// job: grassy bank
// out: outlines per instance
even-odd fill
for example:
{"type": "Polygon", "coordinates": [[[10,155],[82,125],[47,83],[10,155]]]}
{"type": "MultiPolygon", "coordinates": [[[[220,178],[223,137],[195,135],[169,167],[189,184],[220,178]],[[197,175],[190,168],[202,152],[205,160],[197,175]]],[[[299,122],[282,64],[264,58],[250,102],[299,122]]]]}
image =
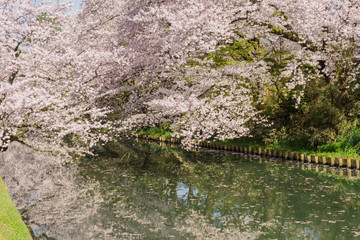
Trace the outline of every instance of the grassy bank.
{"type": "MultiPolygon", "coordinates": [[[[214,143],[218,143],[224,145],[257,148],[270,149],[293,152],[297,152],[301,154],[310,155],[314,155],[332,157],[336,157],[351,158],[360,159],[360,155],[355,149],[350,147],[349,148],[343,147],[346,143],[346,139],[344,139],[340,142],[336,142],[331,144],[320,146],[316,148],[312,148],[301,143],[298,144],[294,143],[290,145],[284,144],[277,144],[267,145],[260,141],[252,138],[245,138],[241,139],[231,139],[223,141],[215,140],[210,142],[214,143]]],[[[170,129],[164,129],[153,127],[151,128],[147,128],[137,132],[137,134],[142,135],[148,135],[160,137],[171,137],[171,133],[170,129]]]]}
{"type": "Polygon", "coordinates": [[[15,205],[12,201],[9,195],[6,187],[2,179],[0,177],[0,240],[21,240],[32,239],[30,233],[28,229],[22,220],[21,216],[17,210],[15,205]]]}
{"type": "Polygon", "coordinates": [[[306,148],[294,146],[278,145],[266,145],[250,139],[243,140],[235,139],[230,139],[232,140],[219,141],[215,141],[213,142],[229,145],[246,147],[259,148],[268,149],[272,149],[292,152],[290,151],[296,152],[307,155],[316,155],[323,156],[336,157],[353,158],[360,159],[360,155],[357,152],[353,151],[342,151],[340,150],[331,152],[327,151],[326,152],[326,148],[320,148],[316,149],[312,148],[306,148]],[[325,149],[325,151],[323,150],[321,149],[325,149]]]}

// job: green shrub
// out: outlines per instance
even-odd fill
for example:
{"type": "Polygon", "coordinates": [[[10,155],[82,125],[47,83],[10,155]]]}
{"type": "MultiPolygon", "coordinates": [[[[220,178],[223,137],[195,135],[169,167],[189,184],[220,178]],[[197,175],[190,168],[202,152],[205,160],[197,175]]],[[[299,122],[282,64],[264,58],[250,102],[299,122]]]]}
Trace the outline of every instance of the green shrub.
{"type": "Polygon", "coordinates": [[[318,146],[318,151],[321,152],[339,152],[343,151],[346,146],[346,142],[345,139],[342,138],[337,142],[330,143],[325,145],[318,146]]]}
{"type": "Polygon", "coordinates": [[[356,153],[360,153],[360,128],[356,128],[353,132],[349,137],[345,138],[341,138],[336,142],[335,142],[320,146],[318,146],[318,151],[321,152],[337,152],[356,153]]]}
{"type": "Polygon", "coordinates": [[[360,128],[357,128],[346,140],[347,145],[352,148],[355,148],[359,153],[360,149],[360,128]]]}

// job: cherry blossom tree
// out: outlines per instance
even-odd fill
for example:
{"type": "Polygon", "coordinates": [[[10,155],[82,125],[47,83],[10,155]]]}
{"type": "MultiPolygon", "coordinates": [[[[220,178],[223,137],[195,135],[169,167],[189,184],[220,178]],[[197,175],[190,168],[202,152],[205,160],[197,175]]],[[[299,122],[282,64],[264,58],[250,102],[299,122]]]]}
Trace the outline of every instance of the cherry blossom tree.
{"type": "MultiPolygon", "coordinates": [[[[287,42],[287,49],[299,60],[293,61],[292,68],[301,70],[287,75],[294,80],[290,85],[296,89],[304,89],[299,96],[302,106],[297,116],[286,114],[291,121],[282,121],[280,125],[286,124],[290,134],[294,135],[298,134],[300,138],[306,136],[313,145],[323,144],[335,141],[341,137],[346,137],[356,126],[359,116],[356,110],[358,105],[359,63],[359,1],[344,1],[303,1],[297,0],[292,2],[268,1],[259,1],[253,5],[253,10],[248,12],[246,20],[249,24],[263,29],[257,33],[263,38],[274,39],[279,42],[287,42]],[[302,87],[297,84],[304,83],[302,87]],[[302,72],[304,76],[298,76],[302,72]],[[301,96],[305,93],[303,100],[301,96]]],[[[276,78],[277,85],[281,82],[281,78],[276,78]]],[[[237,20],[243,22],[243,17],[237,20]]],[[[282,105],[287,105],[283,100],[282,105]]],[[[284,98],[286,102],[290,98],[284,98]]]]}
{"type": "Polygon", "coordinates": [[[304,57],[308,56],[312,59],[318,61],[319,68],[319,72],[325,79],[329,83],[337,85],[341,91],[346,91],[350,84],[358,79],[359,69],[359,46],[360,30],[359,26],[360,22],[360,5],[358,1],[347,0],[345,1],[341,0],[303,1],[298,0],[290,2],[270,1],[265,0],[257,3],[256,8],[253,13],[249,14],[251,21],[255,24],[265,25],[268,29],[268,32],[289,40],[301,47],[300,52],[296,52],[299,56],[304,57]]]}
{"type": "MultiPolygon", "coordinates": [[[[101,133],[104,128],[116,127],[117,133],[166,122],[170,123],[175,136],[185,137],[185,143],[194,140],[235,138],[251,134],[251,126],[264,123],[267,117],[262,111],[263,102],[272,97],[271,91],[295,100],[295,108],[299,105],[308,83],[316,79],[323,79],[337,88],[345,98],[356,88],[359,80],[359,2],[350,0],[293,0],[289,1],[271,0],[252,1],[244,0],[184,0],[166,1],[150,0],[140,1],[90,0],[84,1],[80,12],[74,13],[69,2],[18,0],[1,0],[0,5],[0,55],[0,145],[4,150],[11,138],[41,146],[53,146],[53,150],[69,152],[70,145],[59,147],[67,138],[79,143],[77,149],[84,152],[90,146],[109,137],[101,133]],[[221,56],[223,63],[216,62],[221,52],[242,42],[253,43],[254,49],[239,58],[228,51],[226,56],[221,56]]],[[[244,45],[240,44],[238,52],[244,51],[244,45]]]]}
{"type": "Polygon", "coordinates": [[[104,36],[107,25],[103,24],[100,30],[96,28],[96,20],[86,22],[70,11],[71,2],[18,0],[2,0],[0,4],[1,17],[0,22],[0,50],[1,56],[0,69],[0,146],[4,151],[11,139],[21,141],[37,148],[44,149],[67,154],[76,149],[80,152],[87,151],[88,147],[103,137],[97,133],[107,125],[101,120],[109,110],[98,103],[98,99],[113,92],[109,87],[110,75],[115,74],[114,69],[127,65],[120,52],[122,47],[117,47],[114,52],[112,48],[113,41],[108,41],[112,36],[104,36]],[[65,138],[73,138],[74,142],[81,142],[86,144],[71,147],[63,144],[65,138]]]}
{"type": "MultiPolygon", "coordinates": [[[[167,53],[178,52],[164,62],[164,66],[173,70],[163,71],[158,75],[166,79],[172,79],[168,85],[161,85],[157,93],[151,95],[154,99],[147,102],[147,113],[132,115],[127,123],[130,127],[141,121],[145,125],[166,121],[173,123],[172,128],[176,134],[184,137],[188,140],[193,138],[202,139],[213,137],[221,139],[239,137],[249,133],[246,123],[251,119],[255,120],[259,113],[255,106],[261,98],[254,101],[249,90],[257,85],[263,86],[263,93],[274,88],[279,94],[288,95],[296,100],[295,107],[301,103],[301,99],[308,82],[317,79],[324,79],[327,83],[335,86],[345,97],[356,85],[359,79],[359,47],[357,43],[359,39],[359,3],[354,1],[308,1],[294,0],[290,2],[266,0],[262,1],[217,1],[205,2],[199,1],[163,2],[154,4],[133,17],[138,21],[148,21],[157,28],[144,35],[151,37],[153,42],[157,40],[167,49],[167,53]],[[246,39],[251,38],[257,39],[267,51],[267,55],[263,55],[263,59],[252,59],[250,63],[245,61],[219,68],[206,67],[206,63],[195,67],[185,67],[186,63],[215,52],[222,46],[236,42],[236,38],[246,39]],[[272,49],[278,42],[283,43],[282,50],[287,51],[288,59],[281,59],[280,55],[275,56],[264,64],[264,59],[269,59],[272,49]],[[190,7],[196,6],[202,11],[198,12],[190,7]],[[173,42],[173,35],[180,43],[173,42]],[[198,7],[209,4],[214,7],[198,7]],[[202,16],[206,16],[206,20],[202,21],[202,16]],[[158,33],[152,36],[152,32],[158,33]]],[[[167,55],[157,50],[161,53],[162,60],[167,55]]]]}
{"type": "MultiPolygon", "coordinates": [[[[137,94],[134,98],[141,104],[139,114],[130,114],[120,124],[123,129],[132,129],[138,126],[147,126],[170,121],[174,135],[184,137],[186,141],[214,138],[223,139],[239,137],[249,134],[249,123],[253,121],[261,123],[264,119],[254,105],[260,103],[263,92],[259,92],[256,101],[251,89],[255,87],[260,88],[272,83],[269,68],[261,58],[254,59],[250,62],[236,62],[217,69],[211,61],[203,61],[205,56],[215,53],[220,48],[233,43],[240,36],[243,40],[249,24],[247,21],[238,22],[238,16],[246,14],[247,9],[254,7],[246,1],[192,1],[166,1],[162,2],[150,1],[140,6],[132,3],[137,10],[133,13],[133,17],[125,20],[140,27],[137,35],[132,35],[133,52],[138,54],[141,49],[141,57],[136,55],[137,60],[144,59],[140,65],[148,67],[153,75],[146,74],[144,79],[140,81],[150,91],[142,90],[142,95],[137,94]],[[195,67],[188,64],[192,62],[198,63],[195,67]],[[146,36],[146,44],[140,41],[146,36]],[[244,30],[245,34],[239,34],[240,30],[244,30]]],[[[125,105],[127,109],[135,109],[125,105]]],[[[129,39],[123,41],[129,44],[129,39]]],[[[126,32],[131,28],[125,28],[126,32]]],[[[290,67],[287,72],[291,72],[290,67]]],[[[127,34],[118,34],[122,36],[127,34]]]]}
{"type": "MultiPolygon", "coordinates": [[[[139,84],[135,86],[136,89],[141,89],[141,94],[132,92],[131,105],[135,102],[140,104],[136,107],[131,107],[127,104],[124,105],[127,110],[140,110],[124,117],[119,124],[122,130],[131,129],[141,126],[148,126],[163,122],[171,122],[174,135],[185,137],[187,142],[194,138],[205,139],[216,136],[221,139],[232,138],[249,134],[249,128],[244,126],[250,121],[255,119],[259,112],[255,109],[250,91],[250,86],[244,82],[249,81],[254,84],[266,82],[266,68],[261,60],[251,64],[240,64],[229,66],[223,69],[214,69],[210,60],[200,64],[196,67],[188,66],[190,61],[200,61],[205,56],[216,52],[218,48],[232,42],[232,38],[236,35],[232,21],[236,20],[236,15],[239,8],[246,7],[246,1],[190,1],[148,1],[130,2],[134,9],[120,29],[119,37],[128,36],[127,31],[131,30],[131,39],[121,39],[136,56],[135,64],[138,75],[139,84]],[[247,79],[250,74],[255,74],[262,80],[247,79]],[[126,27],[130,25],[137,26],[135,34],[132,28],[126,27]],[[254,71],[257,67],[258,71],[254,71]]],[[[259,117],[257,121],[263,119],[259,117]]]]}

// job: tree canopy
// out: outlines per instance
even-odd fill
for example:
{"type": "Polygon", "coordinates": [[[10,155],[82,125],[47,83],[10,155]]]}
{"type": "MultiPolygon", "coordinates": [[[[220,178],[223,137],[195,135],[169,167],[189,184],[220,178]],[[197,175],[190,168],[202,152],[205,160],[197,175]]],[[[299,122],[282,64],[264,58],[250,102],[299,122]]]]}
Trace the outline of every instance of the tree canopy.
{"type": "Polygon", "coordinates": [[[42,148],[46,148],[67,154],[73,152],[87,152],[89,146],[114,136],[148,126],[169,125],[174,136],[183,137],[184,144],[196,140],[229,139],[247,136],[260,136],[265,141],[279,141],[285,136],[288,141],[306,141],[314,146],[328,143],[347,136],[357,127],[359,115],[360,21],[360,2],[351,0],[293,0],[289,1],[273,0],[177,0],[173,1],[141,0],[124,1],[102,0],[85,0],[80,12],[71,11],[71,2],[17,0],[0,0],[0,146],[4,151],[11,140],[16,140],[42,148]]]}

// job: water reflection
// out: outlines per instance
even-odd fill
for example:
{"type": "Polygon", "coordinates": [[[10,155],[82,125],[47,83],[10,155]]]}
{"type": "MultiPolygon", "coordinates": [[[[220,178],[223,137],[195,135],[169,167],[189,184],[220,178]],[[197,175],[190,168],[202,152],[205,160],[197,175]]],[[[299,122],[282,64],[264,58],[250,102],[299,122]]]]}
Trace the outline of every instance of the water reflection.
{"type": "Polygon", "coordinates": [[[37,239],[269,239],[273,238],[328,239],[357,239],[360,235],[360,189],[359,181],[349,181],[310,171],[302,170],[294,164],[254,160],[250,158],[245,159],[238,155],[229,155],[210,153],[196,153],[124,141],[98,149],[101,157],[83,159],[78,164],[65,167],[59,165],[56,160],[47,155],[37,153],[18,144],[13,144],[8,151],[0,156],[1,167],[0,172],[4,179],[14,200],[37,239]]]}

